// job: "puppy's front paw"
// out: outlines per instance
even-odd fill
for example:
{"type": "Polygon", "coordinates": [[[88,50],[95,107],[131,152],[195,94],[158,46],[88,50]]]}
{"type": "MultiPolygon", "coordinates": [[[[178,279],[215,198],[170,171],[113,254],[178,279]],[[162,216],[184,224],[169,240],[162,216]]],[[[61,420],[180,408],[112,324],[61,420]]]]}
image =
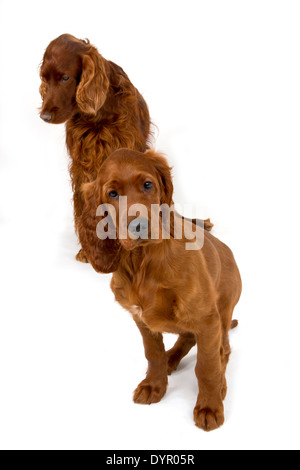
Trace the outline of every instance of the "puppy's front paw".
{"type": "Polygon", "coordinates": [[[200,406],[196,406],[194,410],[194,418],[196,426],[208,432],[214,430],[218,428],[224,424],[224,413],[223,406],[218,409],[214,410],[208,407],[202,408],[200,406]]]}
{"type": "Polygon", "coordinates": [[[141,382],[135,390],[133,395],[133,399],[134,403],[141,404],[147,404],[158,403],[166,393],[167,385],[167,381],[164,380],[160,381],[151,381],[147,378],[141,382]]]}

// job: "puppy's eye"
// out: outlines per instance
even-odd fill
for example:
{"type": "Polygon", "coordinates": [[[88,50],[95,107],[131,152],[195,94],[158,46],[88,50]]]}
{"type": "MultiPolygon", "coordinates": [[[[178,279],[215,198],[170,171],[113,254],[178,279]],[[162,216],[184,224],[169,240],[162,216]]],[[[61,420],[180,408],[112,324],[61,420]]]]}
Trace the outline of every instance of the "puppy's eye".
{"type": "Polygon", "coordinates": [[[149,181],[146,181],[143,185],[143,189],[147,191],[151,190],[153,186],[153,183],[149,181]]]}
{"type": "Polygon", "coordinates": [[[66,82],[71,78],[68,76],[63,76],[61,80],[62,82],[66,82]]]}
{"type": "Polygon", "coordinates": [[[114,190],[112,191],[110,191],[109,194],[109,198],[113,199],[117,199],[119,196],[118,192],[114,190]]]}

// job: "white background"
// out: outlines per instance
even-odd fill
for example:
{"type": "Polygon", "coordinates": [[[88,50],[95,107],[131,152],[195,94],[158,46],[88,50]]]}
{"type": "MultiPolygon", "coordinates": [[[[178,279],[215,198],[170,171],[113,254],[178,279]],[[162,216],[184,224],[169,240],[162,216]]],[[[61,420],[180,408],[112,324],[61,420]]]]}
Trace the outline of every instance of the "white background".
{"type": "MultiPolygon", "coordinates": [[[[6,449],[280,449],[299,448],[299,334],[299,236],[300,84],[300,6],[298,1],[255,0],[243,1],[160,0],[144,1],[28,1],[0,0],[0,9],[0,290],[0,447],[6,449]],[[160,130],[155,147],[166,153],[174,169],[175,202],[200,204],[203,217],[210,216],[215,224],[214,234],[231,246],[240,268],[244,285],[243,295],[234,315],[241,323],[231,335],[232,354],[227,376],[229,389],[225,403],[226,425],[209,435],[193,425],[193,410],[197,395],[194,348],[170,380],[168,391],[161,403],[150,406],[133,405],[132,392],[144,375],[146,366],[140,334],[130,316],[115,301],[109,286],[111,275],[97,275],[90,266],[76,262],[77,240],[73,230],[71,193],[63,126],[50,126],[39,119],[39,65],[45,48],[52,39],[67,32],[81,38],[88,37],[105,57],[121,65],[148,102],[152,118],[160,130]]],[[[176,339],[170,335],[166,337],[167,347],[176,339]]]]}

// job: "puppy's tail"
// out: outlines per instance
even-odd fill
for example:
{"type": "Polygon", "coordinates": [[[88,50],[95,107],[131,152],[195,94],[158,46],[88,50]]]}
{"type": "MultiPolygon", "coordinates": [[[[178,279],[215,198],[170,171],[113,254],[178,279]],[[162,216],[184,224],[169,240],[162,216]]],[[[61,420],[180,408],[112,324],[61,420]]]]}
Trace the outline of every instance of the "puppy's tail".
{"type": "Polygon", "coordinates": [[[237,327],[238,325],[238,320],[232,320],[231,327],[231,329],[233,329],[237,327]]]}
{"type": "Polygon", "coordinates": [[[192,223],[200,227],[204,227],[205,230],[209,232],[211,231],[214,225],[211,221],[210,219],[201,220],[199,219],[192,219],[192,223]]]}
{"type": "Polygon", "coordinates": [[[209,232],[213,229],[214,225],[211,221],[210,219],[206,219],[205,221],[204,219],[204,229],[209,232]]]}

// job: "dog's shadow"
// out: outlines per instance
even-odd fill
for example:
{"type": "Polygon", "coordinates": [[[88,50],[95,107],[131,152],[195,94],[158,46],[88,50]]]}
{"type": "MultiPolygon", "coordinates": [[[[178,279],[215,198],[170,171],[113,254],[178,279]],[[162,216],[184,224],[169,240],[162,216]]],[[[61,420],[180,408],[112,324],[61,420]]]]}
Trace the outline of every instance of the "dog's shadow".
{"type": "Polygon", "coordinates": [[[167,394],[167,398],[173,399],[175,396],[183,398],[189,401],[195,401],[197,397],[198,391],[198,386],[197,379],[195,373],[195,369],[197,357],[197,352],[195,347],[187,356],[183,358],[177,368],[169,377],[169,382],[167,394]]]}
{"type": "MultiPolygon", "coordinates": [[[[168,378],[168,387],[166,395],[164,398],[165,403],[175,404],[177,409],[184,409],[183,414],[187,416],[194,407],[199,393],[198,382],[195,373],[195,369],[197,358],[197,350],[195,346],[186,357],[183,358],[178,367],[168,378]]],[[[237,359],[234,354],[229,362],[226,373],[228,388],[226,397],[224,403],[227,421],[230,418],[232,406],[232,402],[234,399],[234,371],[235,371],[237,359]]]]}

